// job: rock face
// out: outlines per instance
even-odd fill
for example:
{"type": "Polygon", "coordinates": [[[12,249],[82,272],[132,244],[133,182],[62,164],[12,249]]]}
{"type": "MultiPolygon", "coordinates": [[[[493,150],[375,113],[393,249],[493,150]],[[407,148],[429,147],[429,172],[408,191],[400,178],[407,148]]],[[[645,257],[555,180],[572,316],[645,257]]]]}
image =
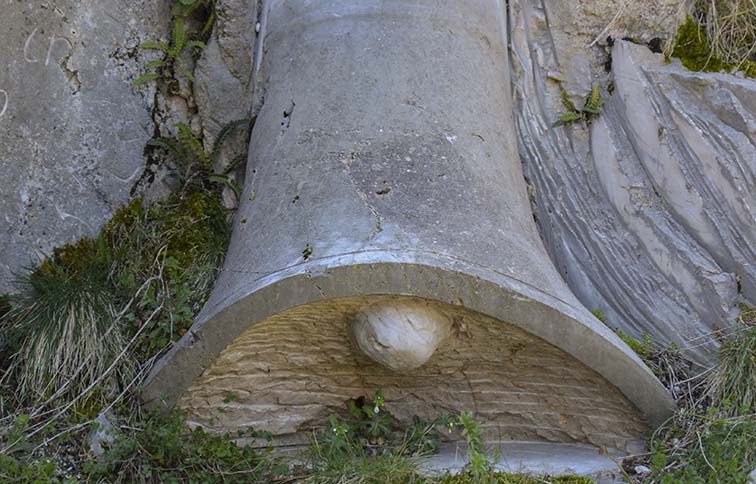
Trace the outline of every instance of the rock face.
{"type": "Polygon", "coordinates": [[[253,92],[255,83],[254,48],[256,41],[255,25],[258,20],[256,0],[220,0],[216,6],[216,19],[213,29],[213,33],[195,68],[194,96],[203,127],[204,137],[210,143],[214,141],[221,129],[230,122],[250,116],[253,104],[253,92]]]}
{"type": "Polygon", "coordinates": [[[320,429],[329,416],[341,412],[347,399],[372,394],[377,387],[383,389],[387,408],[401,421],[410,421],[413,415],[428,419],[463,411],[474,411],[487,439],[581,443],[632,452],[642,449],[642,436],[648,427],[633,404],[609,382],[570,355],[519,328],[456,305],[440,304],[432,301],[384,296],[360,296],[299,306],[277,314],[251,327],[231,343],[183,395],[178,405],[186,411],[189,421],[215,430],[232,432],[248,427],[269,431],[275,435],[274,445],[308,444],[313,431],[320,429]],[[351,345],[348,336],[350,322],[364,307],[402,305],[423,305],[453,321],[452,335],[421,368],[396,372],[372,360],[351,345]]]}
{"type": "MultiPolygon", "coordinates": [[[[588,52],[586,36],[566,35],[578,14],[563,4],[522,0],[513,11],[513,52],[520,151],[540,232],[550,254],[565,280],[586,307],[603,311],[609,324],[637,337],[647,332],[657,341],[677,344],[704,365],[716,356],[716,339],[711,332],[727,327],[737,314],[736,303],[741,297],[755,302],[753,287],[756,242],[755,125],[756,82],[725,75],[690,73],[674,62],[665,66],[662,55],[653,54],[645,47],[617,40],[605,67],[589,59],[601,52],[588,52]],[[564,89],[579,107],[593,82],[615,87],[612,95],[602,92],[607,101],[602,115],[589,126],[581,122],[556,128],[551,125],[564,109],[559,90],[564,89]]],[[[669,37],[663,26],[645,25],[641,15],[637,30],[669,37]]],[[[622,36],[621,27],[605,32],[622,36]]]]}
{"type": "Polygon", "coordinates": [[[3,178],[0,190],[0,293],[10,290],[14,273],[38,261],[54,247],[95,233],[118,206],[126,202],[145,169],[143,149],[154,130],[150,113],[152,96],[148,88],[137,92],[129,84],[142,73],[145,61],[136,48],[144,40],[165,36],[170,16],[166,2],[82,0],[69,2],[6,2],[0,20],[3,46],[0,52],[0,156],[3,178]]]}

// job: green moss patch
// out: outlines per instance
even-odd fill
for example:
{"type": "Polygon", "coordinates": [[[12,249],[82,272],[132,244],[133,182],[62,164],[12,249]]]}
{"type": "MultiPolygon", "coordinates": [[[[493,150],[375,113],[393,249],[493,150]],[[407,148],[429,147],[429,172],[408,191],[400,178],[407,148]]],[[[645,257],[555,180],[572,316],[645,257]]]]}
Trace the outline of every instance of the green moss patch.
{"type": "Polygon", "coordinates": [[[728,63],[714,53],[715,51],[702,25],[689,16],[684,23],[679,27],[671,57],[678,58],[687,69],[699,72],[729,72],[741,71],[748,77],[756,77],[756,62],[747,59],[735,64],[728,63]]]}

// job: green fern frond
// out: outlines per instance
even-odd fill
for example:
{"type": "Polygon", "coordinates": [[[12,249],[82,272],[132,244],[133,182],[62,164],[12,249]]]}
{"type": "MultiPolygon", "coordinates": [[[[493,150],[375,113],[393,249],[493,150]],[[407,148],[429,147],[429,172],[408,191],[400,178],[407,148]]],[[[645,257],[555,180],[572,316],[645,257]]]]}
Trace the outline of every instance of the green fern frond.
{"type": "Polygon", "coordinates": [[[237,201],[240,200],[241,194],[240,189],[237,183],[232,179],[228,176],[220,174],[213,174],[208,177],[209,181],[227,186],[234,194],[237,201]]]}
{"type": "Polygon", "coordinates": [[[160,74],[156,73],[146,73],[136,79],[132,82],[132,86],[134,86],[135,87],[157,79],[160,78],[160,74]]]}
{"type": "Polygon", "coordinates": [[[238,128],[244,126],[248,131],[251,124],[251,119],[243,118],[228,122],[220,131],[213,145],[210,156],[212,160],[216,160],[220,153],[220,150],[228,137],[238,128]]]}
{"type": "Polygon", "coordinates": [[[215,22],[216,16],[214,5],[211,9],[210,14],[204,25],[201,30],[199,35],[204,39],[210,32],[215,22]]]}
{"type": "Polygon", "coordinates": [[[157,59],[155,60],[149,61],[145,66],[146,68],[151,70],[154,69],[165,66],[165,61],[163,60],[157,59]]]}
{"type": "Polygon", "coordinates": [[[146,145],[164,149],[175,154],[179,153],[179,149],[178,145],[171,140],[164,138],[156,138],[148,141],[146,145]]]}
{"type": "Polygon", "coordinates": [[[195,78],[192,72],[191,72],[185,68],[179,65],[176,65],[175,68],[177,71],[193,82],[195,81],[195,78]]]}
{"type": "Polygon", "coordinates": [[[186,32],[183,20],[180,17],[175,19],[174,23],[173,28],[170,53],[173,57],[178,57],[183,50],[185,46],[186,42],[186,32]]]}
{"type": "Polygon", "coordinates": [[[566,125],[583,119],[583,114],[578,112],[568,112],[560,115],[557,119],[553,124],[554,128],[555,127],[566,125]]]}
{"type": "Polygon", "coordinates": [[[604,101],[601,97],[600,90],[598,83],[593,83],[591,91],[586,99],[586,101],[582,111],[596,115],[601,114],[604,101]]]}
{"type": "Polygon", "coordinates": [[[576,112],[578,111],[574,104],[569,98],[569,96],[567,92],[564,88],[561,88],[561,90],[560,94],[562,103],[566,110],[570,112],[576,112]]]}
{"type": "Polygon", "coordinates": [[[172,13],[177,16],[185,17],[191,14],[199,8],[205,5],[211,5],[215,2],[208,0],[180,0],[172,7],[172,13]]]}
{"type": "Polygon", "coordinates": [[[205,152],[201,142],[194,134],[189,126],[184,123],[180,122],[176,124],[178,132],[178,140],[187,155],[192,155],[200,161],[203,167],[208,168],[212,165],[210,159],[205,152]]]}
{"type": "Polygon", "coordinates": [[[242,153],[233,158],[224,171],[224,174],[228,174],[235,168],[247,160],[248,155],[246,153],[242,153]]]}
{"type": "Polygon", "coordinates": [[[169,46],[167,43],[160,41],[146,41],[139,45],[139,49],[152,50],[157,50],[162,51],[166,53],[169,51],[169,46]]]}
{"type": "Polygon", "coordinates": [[[201,41],[194,40],[186,42],[185,47],[186,48],[194,48],[198,49],[203,50],[207,47],[205,43],[201,41]]]}

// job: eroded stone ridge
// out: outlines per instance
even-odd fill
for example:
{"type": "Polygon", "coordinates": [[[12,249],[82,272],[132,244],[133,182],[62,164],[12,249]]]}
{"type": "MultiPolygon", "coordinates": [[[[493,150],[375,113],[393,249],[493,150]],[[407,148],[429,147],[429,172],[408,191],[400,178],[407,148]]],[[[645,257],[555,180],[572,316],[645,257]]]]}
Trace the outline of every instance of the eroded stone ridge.
{"type": "MultiPolygon", "coordinates": [[[[551,258],[576,296],[588,309],[599,309],[606,317],[607,323],[639,338],[644,332],[663,344],[674,343],[701,364],[710,364],[717,356],[716,332],[727,327],[735,320],[738,300],[756,301],[754,282],[756,258],[756,139],[754,132],[756,105],[756,83],[731,75],[693,73],[642,46],[617,40],[610,55],[597,46],[587,50],[587,38],[570,30],[583,17],[566,4],[525,0],[515,3],[512,40],[516,115],[522,161],[539,229],[551,258]],[[562,88],[575,103],[581,103],[594,82],[599,84],[606,102],[602,114],[591,124],[576,123],[562,128],[552,125],[563,109],[562,88]]],[[[674,36],[674,15],[649,18],[639,15],[636,27],[647,35],[674,36]],[[667,26],[652,21],[663,18],[667,26]]],[[[618,10],[618,22],[605,18],[608,34],[621,38],[635,6],[618,10]]],[[[585,8],[595,8],[599,2],[586,2],[585,8]]],[[[649,2],[637,2],[640,9],[649,2]]],[[[606,37],[595,37],[602,44],[606,37]]]]}

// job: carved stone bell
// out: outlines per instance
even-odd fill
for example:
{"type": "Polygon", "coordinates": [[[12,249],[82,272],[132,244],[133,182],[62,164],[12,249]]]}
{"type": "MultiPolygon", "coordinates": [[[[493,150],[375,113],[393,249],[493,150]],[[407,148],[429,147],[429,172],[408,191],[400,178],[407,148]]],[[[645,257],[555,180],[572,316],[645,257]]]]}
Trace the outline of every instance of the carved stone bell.
{"type": "Polygon", "coordinates": [[[264,98],[251,139],[245,186],[225,264],[210,299],[190,330],[154,369],[143,396],[155,405],[184,407],[191,421],[222,430],[251,426],[272,432],[283,442],[303,442],[310,430],[345,400],[383,388],[387,403],[395,402],[399,418],[473,409],[490,436],[507,439],[586,443],[630,450],[649,426],[659,424],[672,413],[673,400],[642,361],[575,298],[550,260],[536,230],[521,169],[513,123],[504,2],[492,0],[336,1],[315,0],[306,2],[271,1],[267,13],[260,83],[264,98]]]}

